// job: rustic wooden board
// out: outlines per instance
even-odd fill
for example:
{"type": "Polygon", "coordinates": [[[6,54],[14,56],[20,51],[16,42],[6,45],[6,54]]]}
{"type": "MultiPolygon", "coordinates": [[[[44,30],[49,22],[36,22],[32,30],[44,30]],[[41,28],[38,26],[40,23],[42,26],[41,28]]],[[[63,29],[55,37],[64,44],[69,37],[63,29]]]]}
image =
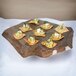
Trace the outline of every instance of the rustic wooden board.
{"type": "MultiPolygon", "coordinates": [[[[73,33],[73,29],[71,27],[67,27],[69,31],[65,33],[63,33],[64,37],[64,38],[58,41],[55,42],[57,42],[57,46],[55,46],[55,47],[51,49],[47,48],[46,47],[41,45],[41,41],[46,40],[51,36],[51,34],[55,32],[55,30],[54,29],[59,25],[53,24],[55,26],[53,28],[47,31],[46,32],[46,37],[42,38],[44,37],[37,37],[35,38],[39,40],[39,42],[35,45],[31,46],[26,43],[23,39],[22,37],[22,39],[18,40],[16,40],[13,36],[14,33],[19,30],[18,28],[23,25],[24,21],[23,23],[16,25],[5,30],[2,35],[10,42],[17,51],[22,57],[26,57],[32,55],[36,55],[42,57],[47,57],[51,55],[52,55],[53,51],[53,50],[57,50],[57,54],[58,53],[65,51],[65,47],[68,46],[71,48],[72,48],[72,43],[73,33]]],[[[34,36],[32,31],[28,31],[30,32],[26,32],[26,36],[24,38],[26,37],[26,38],[30,36],[34,36]]],[[[39,27],[41,25],[30,24],[30,26],[34,29],[39,27]]],[[[40,24],[43,24],[43,21],[41,21],[40,24]]],[[[26,23],[29,21],[25,22],[26,23]]]]}

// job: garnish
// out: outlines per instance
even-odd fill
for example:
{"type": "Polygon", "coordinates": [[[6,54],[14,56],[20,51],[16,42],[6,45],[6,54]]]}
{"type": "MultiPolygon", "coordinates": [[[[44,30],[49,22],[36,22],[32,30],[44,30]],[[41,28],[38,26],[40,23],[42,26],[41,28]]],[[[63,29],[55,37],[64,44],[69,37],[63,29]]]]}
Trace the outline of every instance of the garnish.
{"type": "Polygon", "coordinates": [[[69,31],[66,26],[65,27],[63,23],[62,25],[60,25],[54,29],[57,31],[57,32],[63,34],[61,33],[68,32],[69,31]]]}
{"type": "Polygon", "coordinates": [[[26,32],[32,30],[32,29],[28,24],[24,24],[22,25],[24,26],[18,28],[23,32],[26,32]]]}
{"type": "Polygon", "coordinates": [[[41,27],[42,28],[46,30],[50,29],[54,26],[49,23],[44,23],[46,24],[42,24],[41,27]]]}
{"type": "Polygon", "coordinates": [[[37,28],[39,29],[34,30],[34,35],[37,36],[41,36],[45,37],[45,33],[41,28],[37,28]]]}
{"type": "Polygon", "coordinates": [[[52,35],[50,38],[50,39],[55,40],[60,40],[65,37],[60,34],[56,32],[53,34],[52,35]]]}
{"type": "Polygon", "coordinates": [[[21,32],[23,31],[17,31],[14,35],[15,40],[16,39],[20,39],[24,37],[25,35],[25,34],[21,32]]]}
{"type": "Polygon", "coordinates": [[[37,41],[34,37],[29,37],[27,40],[26,38],[24,39],[25,41],[26,42],[30,45],[36,45],[34,44],[38,43],[38,39],[37,41]]]}
{"type": "Polygon", "coordinates": [[[39,24],[39,20],[36,18],[30,21],[28,22],[30,23],[39,24]]]}
{"type": "Polygon", "coordinates": [[[52,48],[56,46],[58,44],[54,42],[50,39],[46,40],[48,41],[43,41],[40,43],[48,48],[52,48]]]}

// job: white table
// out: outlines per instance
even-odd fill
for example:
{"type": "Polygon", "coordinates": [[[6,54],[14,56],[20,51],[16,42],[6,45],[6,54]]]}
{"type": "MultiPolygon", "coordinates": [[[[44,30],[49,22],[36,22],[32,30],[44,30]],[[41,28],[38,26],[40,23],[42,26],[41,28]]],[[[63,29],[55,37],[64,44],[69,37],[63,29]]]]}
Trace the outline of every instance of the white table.
{"type": "MultiPolygon", "coordinates": [[[[11,19],[6,19],[0,18],[0,76],[76,76],[76,21],[63,21],[66,25],[72,27],[74,31],[73,46],[72,50],[70,51],[65,52],[61,54],[59,54],[55,56],[49,57],[45,59],[46,58],[42,58],[34,56],[29,57],[25,58],[22,58],[17,52],[11,44],[1,35],[4,30],[12,26],[20,23],[24,21],[25,21],[27,20],[11,19]]],[[[60,23],[60,21],[54,20],[53,19],[49,19],[45,18],[44,20],[48,20],[53,22],[60,23]]]]}

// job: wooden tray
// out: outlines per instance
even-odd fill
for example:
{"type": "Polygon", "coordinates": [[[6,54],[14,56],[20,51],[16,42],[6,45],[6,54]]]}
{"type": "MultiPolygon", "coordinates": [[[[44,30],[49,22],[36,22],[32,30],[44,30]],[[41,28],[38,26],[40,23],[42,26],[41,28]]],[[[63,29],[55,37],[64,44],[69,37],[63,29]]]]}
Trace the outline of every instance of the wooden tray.
{"type": "MultiPolygon", "coordinates": [[[[50,57],[48,56],[52,55],[65,51],[70,49],[71,47],[72,49],[72,43],[73,33],[73,29],[71,27],[67,27],[69,31],[65,33],[61,34],[65,37],[61,40],[59,41],[55,41],[57,42],[57,46],[51,49],[45,47],[41,45],[41,41],[45,40],[49,38],[51,34],[55,32],[55,30],[54,30],[58,25],[50,23],[55,26],[51,29],[47,31],[45,31],[46,33],[46,37],[42,38],[44,37],[37,37],[35,38],[39,40],[39,42],[35,45],[31,46],[26,43],[23,39],[17,40],[13,37],[13,34],[20,29],[17,29],[24,24],[23,23],[26,23],[29,21],[25,22],[22,23],[9,28],[4,31],[2,35],[10,42],[17,51],[22,57],[28,57],[26,56],[36,55],[42,57],[50,57]]],[[[27,32],[26,31],[26,36],[24,38],[26,37],[33,36],[33,32],[31,31],[27,32]]],[[[34,29],[38,27],[40,27],[40,25],[30,24],[30,26],[34,29]]],[[[42,21],[39,23],[41,24],[44,22],[42,21]]]]}

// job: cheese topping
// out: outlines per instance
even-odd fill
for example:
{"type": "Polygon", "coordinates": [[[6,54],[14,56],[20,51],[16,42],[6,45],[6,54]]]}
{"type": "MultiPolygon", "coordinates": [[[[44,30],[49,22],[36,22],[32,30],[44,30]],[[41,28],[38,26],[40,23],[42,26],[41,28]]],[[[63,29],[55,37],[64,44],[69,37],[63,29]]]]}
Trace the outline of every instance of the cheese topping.
{"type": "Polygon", "coordinates": [[[46,30],[50,29],[54,26],[49,23],[44,23],[46,24],[42,24],[41,27],[42,28],[46,30]]]}
{"type": "Polygon", "coordinates": [[[56,46],[58,44],[52,41],[53,40],[48,39],[47,41],[43,41],[40,43],[48,48],[52,48],[56,46]]]}
{"type": "Polygon", "coordinates": [[[27,39],[23,39],[30,45],[36,45],[34,44],[38,43],[38,39],[37,41],[34,37],[30,37],[27,39]]]}
{"type": "Polygon", "coordinates": [[[24,37],[26,35],[21,32],[23,31],[17,31],[14,35],[15,40],[16,39],[20,39],[24,37]]]}
{"type": "Polygon", "coordinates": [[[25,25],[24,23],[22,27],[19,27],[19,29],[23,32],[29,31],[33,29],[27,24],[25,25]]]}
{"type": "Polygon", "coordinates": [[[34,35],[37,36],[43,36],[44,37],[45,36],[45,32],[40,28],[39,28],[35,30],[34,31],[34,35]]]}
{"type": "Polygon", "coordinates": [[[60,34],[56,32],[53,34],[52,35],[50,38],[53,40],[59,40],[65,37],[60,34]]]}
{"type": "Polygon", "coordinates": [[[70,31],[66,28],[68,27],[66,27],[62,24],[63,25],[60,25],[54,29],[57,31],[57,32],[62,34],[62,33],[70,31]]]}
{"type": "Polygon", "coordinates": [[[28,22],[30,23],[39,24],[39,20],[36,18],[30,21],[28,22]]]}

